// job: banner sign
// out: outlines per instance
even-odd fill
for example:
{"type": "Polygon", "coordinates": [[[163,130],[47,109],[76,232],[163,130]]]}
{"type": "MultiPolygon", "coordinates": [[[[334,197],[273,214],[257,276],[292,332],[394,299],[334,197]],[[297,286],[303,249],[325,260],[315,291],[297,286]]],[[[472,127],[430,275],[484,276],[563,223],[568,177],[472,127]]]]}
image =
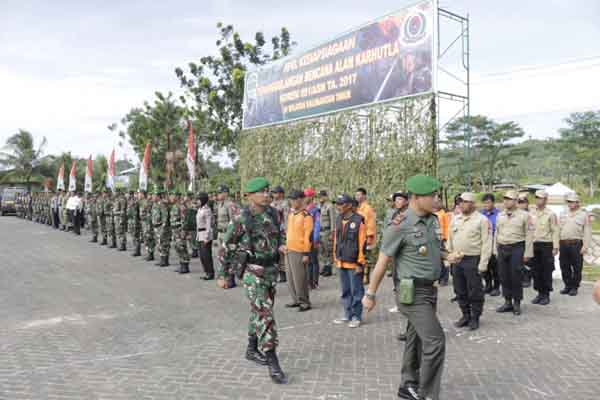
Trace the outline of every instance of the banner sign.
{"type": "Polygon", "coordinates": [[[244,129],[279,123],[397,99],[434,91],[434,76],[435,54],[434,50],[435,4],[433,0],[428,0],[384,17],[297,56],[290,56],[246,73],[243,107],[243,125],[244,129]]]}

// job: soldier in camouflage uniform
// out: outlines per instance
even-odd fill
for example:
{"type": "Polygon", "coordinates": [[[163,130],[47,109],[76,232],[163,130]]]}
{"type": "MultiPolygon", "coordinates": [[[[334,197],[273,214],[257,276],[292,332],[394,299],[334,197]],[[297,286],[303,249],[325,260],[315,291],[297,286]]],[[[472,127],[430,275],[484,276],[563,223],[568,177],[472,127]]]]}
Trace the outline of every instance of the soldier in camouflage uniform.
{"type": "Polygon", "coordinates": [[[163,267],[167,267],[169,264],[169,256],[171,236],[169,214],[169,204],[165,192],[160,192],[161,195],[158,204],[153,205],[153,216],[152,218],[154,227],[158,241],[160,260],[156,265],[163,267]]]}
{"type": "Polygon", "coordinates": [[[88,226],[92,234],[91,243],[98,243],[98,213],[96,196],[92,193],[88,193],[86,196],[87,199],[85,203],[86,207],[85,213],[86,217],[86,221],[89,225],[88,226]]]}
{"type": "MultiPolygon", "coordinates": [[[[287,223],[287,219],[289,212],[289,205],[287,199],[285,199],[285,193],[284,189],[280,186],[276,186],[272,191],[273,196],[274,198],[271,204],[271,206],[277,210],[279,214],[280,219],[282,222],[282,232],[286,232],[287,223]]],[[[279,282],[284,284],[287,280],[285,269],[286,262],[285,261],[285,254],[280,257],[279,269],[280,267],[279,278],[279,282]]]]}
{"type": "Polygon", "coordinates": [[[107,219],[105,211],[105,204],[108,200],[108,195],[105,188],[104,190],[103,188],[101,197],[97,200],[96,205],[97,214],[98,218],[98,223],[101,235],[102,235],[102,240],[99,245],[107,245],[108,241],[108,234],[107,219]]]}
{"type": "Polygon", "coordinates": [[[153,224],[153,206],[157,204],[158,198],[157,192],[152,195],[152,199],[148,198],[145,192],[140,192],[141,198],[139,207],[140,209],[140,218],[142,225],[143,242],[145,245],[147,255],[145,259],[147,261],[154,261],[154,252],[156,243],[153,224]]]}
{"type": "Polygon", "coordinates": [[[176,192],[170,208],[170,223],[172,238],[174,243],[174,247],[178,256],[180,267],[176,271],[182,274],[189,273],[189,263],[190,259],[187,246],[187,232],[183,228],[187,211],[187,208],[182,201],[180,192],[176,192]]]}
{"type": "Polygon", "coordinates": [[[281,225],[277,211],[269,206],[268,181],[263,178],[254,178],[247,183],[245,190],[248,195],[249,206],[233,218],[223,237],[223,247],[219,248],[221,261],[218,271],[218,286],[225,288],[229,277],[235,271],[242,278],[246,296],[250,302],[251,312],[248,329],[249,338],[246,358],[259,364],[268,365],[270,378],[276,383],[287,383],[287,378],[281,369],[276,353],[278,338],[273,311],[278,273],[279,252],[283,251],[281,225]]]}
{"type": "Polygon", "coordinates": [[[106,223],[108,235],[108,248],[116,248],[117,246],[115,227],[115,217],[113,214],[113,205],[115,194],[111,192],[107,197],[104,202],[104,212],[106,223]]]}
{"type": "Polygon", "coordinates": [[[193,200],[194,195],[192,192],[188,192],[184,199],[186,210],[186,214],[184,222],[183,228],[186,233],[188,249],[189,247],[192,251],[191,258],[198,258],[199,245],[196,239],[196,216],[198,208],[194,199],[193,200]]]}
{"type": "Polygon", "coordinates": [[[133,257],[141,256],[141,226],[140,215],[139,200],[141,195],[130,191],[129,193],[130,195],[127,206],[127,220],[128,224],[127,229],[128,232],[131,237],[132,244],[134,251],[132,254],[133,257]]]}
{"type": "Polygon", "coordinates": [[[113,206],[113,213],[115,216],[115,227],[117,239],[118,251],[126,251],[127,247],[127,200],[126,196],[123,192],[119,190],[117,195],[116,200],[113,206]]]}
{"type": "MultiPolygon", "coordinates": [[[[216,240],[213,241],[213,253],[214,263],[217,269],[220,262],[218,256],[220,247],[222,247],[223,239],[226,230],[230,222],[235,216],[239,214],[239,208],[233,201],[229,200],[229,188],[225,185],[221,185],[218,189],[216,208],[216,228],[215,230],[217,234],[216,240]]],[[[227,287],[230,288],[235,287],[235,275],[230,275],[227,287]]]]}
{"type": "Polygon", "coordinates": [[[320,226],[319,253],[319,263],[323,268],[321,274],[321,276],[327,277],[333,275],[334,268],[332,268],[333,260],[333,231],[336,225],[336,213],[335,208],[329,200],[327,191],[323,190],[319,192],[320,226]]]}

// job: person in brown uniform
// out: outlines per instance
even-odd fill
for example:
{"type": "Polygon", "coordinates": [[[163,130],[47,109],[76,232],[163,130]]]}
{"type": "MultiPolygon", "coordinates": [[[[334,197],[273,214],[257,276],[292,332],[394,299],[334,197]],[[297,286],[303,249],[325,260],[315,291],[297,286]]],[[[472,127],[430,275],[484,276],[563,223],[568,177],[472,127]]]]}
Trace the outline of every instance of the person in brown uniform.
{"type": "Polygon", "coordinates": [[[560,228],[560,264],[563,282],[565,286],[560,292],[562,294],[568,294],[572,296],[576,296],[582,278],[583,256],[589,247],[592,238],[591,225],[591,217],[585,210],[581,210],[579,197],[574,193],[568,195],[566,199],[569,210],[561,214],[559,222],[560,228]]]}
{"type": "Polygon", "coordinates": [[[536,209],[530,212],[535,228],[533,242],[534,257],[531,262],[534,282],[534,288],[539,294],[532,300],[532,304],[548,305],[550,301],[550,293],[553,289],[552,276],[554,269],[554,257],[558,254],[559,246],[559,230],[558,221],[556,215],[550,210],[546,206],[548,195],[546,191],[540,190],[535,193],[536,209]]]}
{"type": "Polygon", "coordinates": [[[522,277],[523,273],[523,266],[533,255],[532,239],[533,235],[533,226],[531,218],[527,212],[517,208],[517,191],[510,190],[504,196],[504,210],[498,215],[495,240],[496,240],[497,254],[501,284],[505,303],[496,310],[498,313],[511,312],[515,315],[521,315],[521,301],[523,297],[522,277]]]}

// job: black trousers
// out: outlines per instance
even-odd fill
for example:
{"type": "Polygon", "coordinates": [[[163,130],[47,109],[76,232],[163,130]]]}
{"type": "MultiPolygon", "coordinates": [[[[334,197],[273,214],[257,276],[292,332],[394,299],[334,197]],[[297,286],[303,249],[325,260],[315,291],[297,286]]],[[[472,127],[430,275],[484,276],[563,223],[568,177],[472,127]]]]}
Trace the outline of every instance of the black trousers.
{"type": "Polygon", "coordinates": [[[77,210],[72,211],[73,227],[73,232],[78,235],[80,235],[80,232],[82,215],[81,211],[77,210]]]}
{"type": "Polygon", "coordinates": [[[560,251],[559,259],[563,282],[566,288],[578,288],[582,279],[583,257],[581,251],[583,244],[582,240],[574,243],[568,243],[561,242],[559,251],[560,251]]]}
{"type": "Polygon", "coordinates": [[[206,275],[209,276],[214,277],[214,270],[212,254],[212,241],[208,241],[205,246],[199,242],[199,257],[206,275]]]}
{"type": "Polygon", "coordinates": [[[497,258],[499,270],[499,274],[502,287],[503,296],[508,299],[513,299],[517,301],[521,301],[523,297],[522,276],[523,278],[523,259],[525,248],[525,242],[518,242],[518,243],[507,245],[502,245],[498,244],[498,253],[497,258]]]}
{"type": "Polygon", "coordinates": [[[59,228],[60,220],[58,210],[53,210],[52,213],[53,219],[52,217],[53,222],[53,226],[56,230],[57,229],[59,228]]]}
{"type": "Polygon", "coordinates": [[[532,260],[532,270],[534,282],[534,289],[541,294],[548,295],[553,289],[553,285],[552,274],[554,270],[554,257],[552,253],[553,249],[553,244],[550,242],[534,242],[534,257],[532,260]]]}
{"type": "Polygon", "coordinates": [[[484,292],[481,274],[479,273],[478,268],[480,256],[465,256],[461,261],[453,266],[454,271],[453,280],[454,289],[459,306],[464,315],[475,317],[479,317],[483,313],[484,296],[484,292]]]}
{"type": "Polygon", "coordinates": [[[500,287],[500,279],[499,275],[497,259],[495,255],[491,255],[491,256],[488,262],[487,271],[483,274],[486,284],[486,290],[499,289],[500,287]]]}

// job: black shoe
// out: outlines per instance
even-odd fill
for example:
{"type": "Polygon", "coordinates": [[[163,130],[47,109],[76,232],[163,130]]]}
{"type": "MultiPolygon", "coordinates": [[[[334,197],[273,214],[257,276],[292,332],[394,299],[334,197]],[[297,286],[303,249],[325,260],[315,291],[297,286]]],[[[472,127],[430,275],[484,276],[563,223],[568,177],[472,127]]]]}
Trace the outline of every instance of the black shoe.
{"type": "Polygon", "coordinates": [[[463,315],[459,320],[454,323],[454,326],[458,328],[461,328],[466,326],[469,325],[470,319],[470,318],[468,315],[464,314],[463,315]]]}
{"type": "Polygon", "coordinates": [[[334,274],[330,271],[327,271],[323,273],[322,276],[325,277],[329,277],[333,275],[334,274]]]}
{"type": "Polygon", "coordinates": [[[406,341],[407,339],[407,337],[405,333],[400,333],[399,335],[398,333],[397,340],[400,341],[406,341]]]}
{"type": "Polygon", "coordinates": [[[578,292],[578,288],[571,288],[569,292],[569,295],[572,296],[577,296],[578,292]]]}
{"type": "Polygon", "coordinates": [[[416,386],[412,385],[403,385],[405,386],[400,386],[398,392],[398,397],[405,399],[412,400],[420,400],[421,398],[418,393],[418,390],[416,386]]]}
{"type": "Polygon", "coordinates": [[[520,301],[515,301],[513,307],[513,313],[516,317],[517,316],[521,315],[521,310],[520,301]]]}
{"type": "Polygon", "coordinates": [[[269,371],[269,374],[273,382],[277,384],[285,384],[289,381],[281,368],[276,354],[274,350],[267,351],[265,354],[269,371]]]}
{"type": "Polygon", "coordinates": [[[506,300],[506,302],[501,306],[496,309],[496,312],[501,313],[510,312],[514,310],[514,308],[512,303],[510,300],[506,300]]]}
{"type": "Polygon", "coordinates": [[[133,252],[132,256],[135,257],[141,256],[141,248],[138,244],[138,246],[136,246],[134,253],[133,252]]]}
{"type": "Polygon", "coordinates": [[[547,305],[551,302],[550,301],[549,295],[544,295],[540,300],[538,304],[541,305],[547,305]]]}
{"type": "Polygon", "coordinates": [[[205,275],[202,279],[206,281],[210,280],[214,280],[214,275],[205,275]]]}
{"type": "Polygon", "coordinates": [[[126,251],[127,249],[126,250],[126,246],[125,244],[121,244],[121,245],[118,250],[119,251],[126,251]]]}
{"type": "Polygon", "coordinates": [[[457,301],[457,296],[454,296],[454,297],[450,299],[451,304],[452,303],[457,301]]]}
{"type": "Polygon", "coordinates": [[[189,263],[184,263],[186,262],[180,264],[179,274],[185,274],[190,272],[189,267],[189,263]]]}
{"type": "Polygon", "coordinates": [[[166,256],[161,256],[160,259],[159,263],[155,264],[158,265],[160,267],[165,267],[169,266],[168,259],[166,256]]]}
{"type": "Polygon", "coordinates": [[[93,236],[91,240],[90,239],[90,243],[94,243],[98,242],[97,237],[98,236],[93,236]]]}
{"type": "Polygon", "coordinates": [[[268,363],[266,357],[258,350],[257,345],[258,340],[256,336],[249,336],[249,341],[246,353],[246,359],[254,362],[260,365],[266,366],[268,363]]]}
{"type": "Polygon", "coordinates": [[[544,297],[540,294],[539,294],[530,302],[533,304],[539,304],[541,300],[544,297]]]}
{"type": "Polygon", "coordinates": [[[300,307],[300,304],[298,303],[289,303],[284,306],[287,308],[295,308],[300,307]]]}
{"type": "Polygon", "coordinates": [[[300,312],[304,312],[310,310],[311,310],[312,307],[309,305],[302,304],[301,306],[300,304],[298,311],[300,312]]]}
{"type": "Polygon", "coordinates": [[[191,258],[197,258],[199,257],[198,250],[199,249],[193,249],[191,254],[191,258]]]}
{"type": "Polygon", "coordinates": [[[107,239],[105,238],[103,238],[101,243],[99,244],[102,246],[107,245],[107,239]]]}
{"type": "Polygon", "coordinates": [[[107,247],[110,248],[117,248],[117,247],[116,243],[111,243],[111,245],[107,247]]]}
{"type": "Polygon", "coordinates": [[[493,289],[489,294],[490,296],[495,297],[499,296],[500,294],[500,290],[497,288],[493,289]]]}
{"type": "Polygon", "coordinates": [[[565,295],[570,294],[571,289],[567,287],[563,288],[560,292],[560,294],[565,295]]]}
{"type": "Polygon", "coordinates": [[[280,283],[284,283],[287,282],[286,272],[284,271],[279,271],[279,281],[280,283]]]}
{"type": "Polygon", "coordinates": [[[469,324],[469,330],[473,331],[478,329],[479,327],[479,317],[474,317],[470,319],[469,324]]]}
{"type": "Polygon", "coordinates": [[[148,253],[148,254],[145,258],[144,260],[147,261],[153,261],[154,259],[154,254],[152,253],[148,253]]]}

